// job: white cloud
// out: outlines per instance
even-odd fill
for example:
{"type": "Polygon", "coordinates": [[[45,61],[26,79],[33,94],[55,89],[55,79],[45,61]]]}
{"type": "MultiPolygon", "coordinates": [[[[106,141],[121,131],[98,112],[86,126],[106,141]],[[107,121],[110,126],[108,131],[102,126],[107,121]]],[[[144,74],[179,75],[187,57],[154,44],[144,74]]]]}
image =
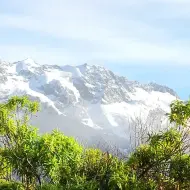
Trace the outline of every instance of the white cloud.
{"type": "Polygon", "coordinates": [[[24,46],[14,44],[1,46],[0,51],[3,57],[11,57],[15,59],[26,55],[34,57],[42,62],[52,63],[55,58],[59,63],[72,62],[83,62],[96,60],[109,61],[118,61],[126,62],[130,61],[165,62],[173,62],[179,64],[189,64],[190,57],[189,53],[190,49],[185,43],[179,39],[172,39],[170,32],[164,28],[155,27],[155,25],[148,24],[147,20],[142,20],[140,13],[145,13],[149,10],[148,5],[155,6],[159,4],[163,6],[163,12],[152,16],[152,20],[159,18],[173,18],[189,16],[187,4],[190,4],[190,1],[184,0],[136,0],[132,1],[118,0],[98,0],[94,1],[90,0],[72,0],[68,1],[64,0],[43,0],[39,1],[35,0],[31,1],[18,0],[12,1],[11,8],[17,10],[17,14],[13,12],[12,14],[8,13],[0,14],[0,27],[13,29],[15,28],[42,34],[47,34],[63,41],[66,39],[74,41],[73,45],[73,49],[66,46],[58,49],[53,47],[51,49],[44,46],[37,45],[30,48],[28,44],[24,46]],[[21,49],[18,51],[10,51],[10,49],[21,49]],[[81,43],[89,44],[85,47],[81,43]],[[134,12],[139,13],[136,17],[134,12]],[[178,12],[174,12],[178,7],[178,12]],[[184,14],[183,9],[186,10],[184,14]],[[76,50],[77,46],[78,52],[76,50]]]}

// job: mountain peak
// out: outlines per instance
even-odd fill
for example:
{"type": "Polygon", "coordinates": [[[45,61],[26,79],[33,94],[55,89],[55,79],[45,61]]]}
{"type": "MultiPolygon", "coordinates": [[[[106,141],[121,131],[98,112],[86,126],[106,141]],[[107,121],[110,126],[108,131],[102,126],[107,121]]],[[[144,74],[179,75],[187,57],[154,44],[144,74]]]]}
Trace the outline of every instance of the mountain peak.
{"type": "Polygon", "coordinates": [[[31,66],[38,65],[34,60],[30,58],[27,58],[21,61],[18,62],[23,62],[24,64],[31,65],[31,66]]]}
{"type": "Polygon", "coordinates": [[[87,69],[91,67],[92,66],[86,63],[84,63],[84,64],[76,66],[76,69],[77,67],[80,71],[80,72],[84,74],[85,73],[87,69]]]}
{"type": "Polygon", "coordinates": [[[84,64],[76,66],[79,70],[83,73],[87,71],[93,71],[91,72],[98,71],[96,72],[101,71],[108,71],[104,66],[96,64],[92,64],[84,63],[84,64]]]}
{"type": "Polygon", "coordinates": [[[24,71],[29,71],[30,69],[30,71],[37,67],[41,66],[40,65],[36,63],[33,59],[29,58],[25,59],[21,61],[16,62],[13,64],[16,64],[16,70],[17,72],[24,71]]]}

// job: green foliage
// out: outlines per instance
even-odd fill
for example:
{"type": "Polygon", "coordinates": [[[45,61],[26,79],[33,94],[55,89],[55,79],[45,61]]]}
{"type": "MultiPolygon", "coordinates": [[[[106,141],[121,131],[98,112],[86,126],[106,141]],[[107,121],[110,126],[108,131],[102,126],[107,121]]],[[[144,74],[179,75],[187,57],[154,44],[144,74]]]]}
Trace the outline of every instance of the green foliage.
{"type": "Polygon", "coordinates": [[[64,188],[59,185],[48,184],[44,184],[41,186],[37,187],[37,190],[64,190],[62,189],[64,188]]]}
{"type": "Polygon", "coordinates": [[[189,187],[189,175],[190,177],[189,168],[189,155],[184,153],[182,147],[183,142],[182,137],[180,132],[174,129],[170,129],[164,133],[154,135],[150,137],[148,145],[143,145],[136,149],[136,150],[129,159],[128,163],[131,168],[137,172],[137,176],[138,180],[143,180],[145,184],[151,179],[157,186],[157,188],[164,187],[167,189],[173,189],[178,188],[175,186],[185,187],[189,187]]]}
{"type": "Polygon", "coordinates": [[[96,149],[87,149],[84,153],[83,159],[83,163],[82,167],[81,172],[84,176],[86,176],[87,181],[91,181],[95,180],[97,184],[101,189],[105,189],[105,190],[109,188],[109,184],[112,174],[117,169],[118,159],[113,157],[113,156],[108,153],[104,153],[100,150],[96,149]]]}
{"type": "Polygon", "coordinates": [[[11,174],[11,169],[6,158],[2,156],[2,151],[4,150],[0,149],[0,179],[9,179],[9,177],[11,174]]]}
{"type": "Polygon", "coordinates": [[[30,184],[34,184],[35,178],[37,174],[38,157],[36,156],[38,152],[36,148],[38,139],[37,130],[28,124],[30,116],[38,111],[39,107],[37,102],[32,102],[26,97],[16,97],[11,98],[7,103],[0,105],[0,124],[1,128],[0,133],[2,140],[2,144],[4,145],[1,149],[1,156],[6,162],[11,169],[12,167],[12,172],[21,177],[23,182],[24,182],[27,188],[30,184]]]}
{"type": "Polygon", "coordinates": [[[36,132],[36,130],[29,128],[25,126],[21,126],[17,134],[18,134],[20,139],[17,144],[8,149],[5,149],[2,155],[6,158],[8,162],[14,170],[15,174],[21,177],[24,182],[28,185],[34,183],[37,177],[40,175],[38,170],[40,166],[39,160],[41,155],[39,154],[38,143],[38,138],[39,138],[36,132]],[[22,131],[20,134],[20,130],[22,131]]]}
{"type": "Polygon", "coordinates": [[[65,136],[60,132],[55,130],[50,134],[45,134],[41,139],[41,145],[40,154],[42,155],[41,162],[43,166],[45,174],[50,178],[52,182],[57,183],[59,183],[65,185],[68,183],[68,179],[72,179],[74,175],[80,166],[82,150],[82,148],[73,138],[65,136]]]}
{"type": "MultiPolygon", "coordinates": [[[[39,110],[39,106],[37,102],[31,101],[26,96],[20,97],[15,96],[10,99],[5,103],[0,104],[0,189],[37,190],[124,190],[173,190],[181,189],[188,190],[190,186],[190,155],[184,147],[188,145],[184,137],[184,130],[178,130],[178,128],[172,128],[166,131],[150,135],[147,143],[140,146],[132,153],[127,160],[123,160],[112,155],[108,152],[104,152],[98,149],[84,149],[74,138],[66,136],[59,131],[55,130],[50,133],[39,135],[37,129],[29,124],[30,118],[39,110]]],[[[180,101],[177,101],[171,104],[171,113],[169,116],[170,120],[183,128],[188,129],[187,121],[190,119],[190,102],[185,103],[180,101]]],[[[189,134],[188,130],[185,131],[189,134]]]]}
{"type": "Polygon", "coordinates": [[[22,184],[17,182],[11,181],[0,180],[0,189],[3,190],[24,190],[24,188],[22,184]]]}
{"type": "Polygon", "coordinates": [[[179,155],[175,157],[171,160],[170,171],[170,177],[174,179],[175,182],[176,180],[179,184],[185,186],[182,188],[186,187],[190,187],[190,155],[185,154],[183,155],[179,155]]]}
{"type": "Polygon", "coordinates": [[[186,126],[188,119],[190,119],[190,100],[186,102],[185,102],[178,100],[173,102],[172,101],[171,108],[171,113],[169,114],[169,118],[171,122],[175,122],[178,125],[186,126]]]}

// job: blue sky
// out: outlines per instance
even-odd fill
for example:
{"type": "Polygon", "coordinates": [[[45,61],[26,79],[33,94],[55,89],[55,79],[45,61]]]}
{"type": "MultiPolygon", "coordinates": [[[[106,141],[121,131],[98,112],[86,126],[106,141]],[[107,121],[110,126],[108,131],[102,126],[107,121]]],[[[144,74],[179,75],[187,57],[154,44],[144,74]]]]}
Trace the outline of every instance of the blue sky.
{"type": "Polygon", "coordinates": [[[181,98],[188,99],[190,92],[190,6],[190,0],[39,0],[0,0],[0,58],[9,61],[15,61],[22,60],[29,57],[42,64],[57,64],[61,65],[68,64],[81,64],[86,63],[103,65],[119,74],[133,80],[138,80],[146,83],[152,81],[169,86],[178,92],[181,98]]]}

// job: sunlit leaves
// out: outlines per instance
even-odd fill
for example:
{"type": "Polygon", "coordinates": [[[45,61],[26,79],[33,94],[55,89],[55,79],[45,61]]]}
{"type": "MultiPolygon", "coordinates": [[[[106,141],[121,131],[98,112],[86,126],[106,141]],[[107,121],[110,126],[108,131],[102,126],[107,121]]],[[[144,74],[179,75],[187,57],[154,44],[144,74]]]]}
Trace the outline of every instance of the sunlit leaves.
{"type": "Polygon", "coordinates": [[[190,100],[186,102],[185,102],[178,100],[172,103],[170,107],[171,107],[171,113],[169,114],[169,118],[171,122],[175,122],[178,125],[186,126],[187,122],[190,118],[190,100]]]}

